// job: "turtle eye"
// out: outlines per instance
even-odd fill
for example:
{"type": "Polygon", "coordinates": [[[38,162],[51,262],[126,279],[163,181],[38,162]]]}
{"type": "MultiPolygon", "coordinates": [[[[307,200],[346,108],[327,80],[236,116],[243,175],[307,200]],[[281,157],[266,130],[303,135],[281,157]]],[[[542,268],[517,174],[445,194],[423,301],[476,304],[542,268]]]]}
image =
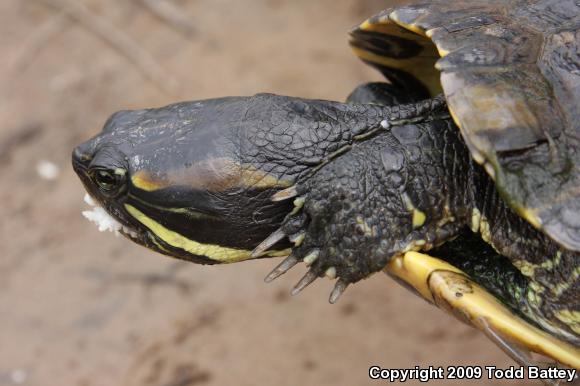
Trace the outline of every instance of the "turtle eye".
{"type": "Polygon", "coordinates": [[[100,190],[104,193],[109,195],[117,193],[122,185],[123,181],[123,173],[117,173],[113,171],[106,169],[97,169],[92,172],[93,179],[100,190]]]}

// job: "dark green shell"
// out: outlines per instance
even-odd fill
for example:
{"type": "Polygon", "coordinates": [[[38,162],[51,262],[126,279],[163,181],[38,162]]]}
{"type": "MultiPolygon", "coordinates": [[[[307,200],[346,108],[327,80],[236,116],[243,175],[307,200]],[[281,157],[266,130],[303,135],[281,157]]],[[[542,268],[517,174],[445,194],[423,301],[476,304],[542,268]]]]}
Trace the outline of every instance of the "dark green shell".
{"type": "Polygon", "coordinates": [[[542,230],[567,249],[580,251],[580,2],[571,0],[523,1],[519,0],[487,1],[456,0],[437,0],[386,10],[368,20],[352,31],[351,45],[360,58],[378,68],[393,82],[408,73],[420,80],[433,94],[443,91],[454,119],[460,128],[475,160],[485,166],[506,201],[523,217],[536,227],[542,230]]]}

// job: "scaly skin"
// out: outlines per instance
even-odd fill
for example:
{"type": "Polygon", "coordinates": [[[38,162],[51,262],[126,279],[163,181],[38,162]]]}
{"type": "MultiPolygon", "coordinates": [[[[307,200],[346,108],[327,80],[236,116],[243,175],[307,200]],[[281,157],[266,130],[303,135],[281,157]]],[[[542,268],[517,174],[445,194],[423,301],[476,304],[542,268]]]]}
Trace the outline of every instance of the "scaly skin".
{"type": "MultiPolygon", "coordinates": [[[[521,313],[555,335],[576,344],[579,336],[574,324],[558,319],[557,311],[564,308],[572,312],[580,311],[577,283],[571,272],[578,266],[578,255],[562,250],[560,262],[552,267],[536,267],[536,273],[549,268],[550,272],[534,276],[523,265],[547,262],[546,256],[555,256],[559,248],[507,207],[484,170],[474,163],[441,98],[392,107],[366,104],[347,104],[262,94],[256,96],[182,103],[158,109],[119,113],[109,120],[103,133],[77,148],[73,155],[73,164],[87,189],[112,215],[137,232],[132,240],[162,253],[200,263],[232,262],[263,256],[259,251],[249,254],[258,242],[280,226],[266,244],[279,250],[289,245],[282,237],[286,235],[296,246],[275,277],[302,259],[312,267],[296,288],[295,292],[324,274],[340,279],[330,299],[335,301],[346,286],[382,269],[394,257],[411,250],[426,251],[459,236],[467,226],[478,232],[530,279],[515,284],[513,298],[507,302],[517,306],[521,313]],[[105,192],[98,186],[94,170],[112,169],[120,172],[113,191],[105,192]],[[288,201],[272,202],[272,194],[288,185],[297,206],[292,212],[288,201]],[[570,285],[553,293],[565,277],[570,285]]],[[[509,275],[486,270],[474,263],[480,275],[494,274],[496,278],[487,281],[501,287],[509,275]]]]}
{"type": "Polygon", "coordinates": [[[522,307],[527,315],[532,315],[533,320],[547,330],[558,332],[563,337],[576,345],[580,345],[580,326],[577,321],[572,321],[571,314],[580,312],[580,284],[579,275],[580,253],[569,251],[562,248],[543,233],[535,229],[527,222],[512,211],[501,198],[492,182],[486,174],[477,171],[477,165],[473,165],[474,170],[472,183],[473,207],[482,215],[479,224],[471,223],[473,230],[479,232],[484,240],[492,245],[497,252],[504,256],[530,280],[525,291],[521,291],[524,297],[521,301],[522,307]]]}
{"type": "MultiPolygon", "coordinates": [[[[499,197],[492,182],[483,169],[474,163],[455,126],[450,119],[439,119],[427,123],[393,126],[372,138],[354,144],[348,152],[322,167],[316,174],[298,183],[298,193],[304,199],[303,210],[288,218],[285,233],[295,235],[305,232],[304,240],[292,252],[300,260],[314,253],[316,257],[310,269],[316,277],[324,275],[331,268],[343,283],[356,282],[382,269],[390,259],[409,250],[426,251],[457,236],[464,227],[472,227],[474,209],[478,209],[482,219],[476,225],[476,231],[486,230],[484,237],[502,254],[515,263],[524,260],[541,264],[547,256],[555,256],[558,246],[510,210],[499,197]]],[[[567,310],[580,310],[578,299],[569,295],[577,292],[577,280],[563,294],[565,303],[551,293],[555,283],[559,283],[563,274],[577,266],[578,256],[564,251],[562,267],[555,267],[551,274],[540,277],[540,281],[530,277],[530,282],[519,282],[525,288],[514,288],[513,299],[528,318],[561,337],[578,344],[577,336],[569,325],[558,320],[554,313],[565,306],[567,310]]]]}

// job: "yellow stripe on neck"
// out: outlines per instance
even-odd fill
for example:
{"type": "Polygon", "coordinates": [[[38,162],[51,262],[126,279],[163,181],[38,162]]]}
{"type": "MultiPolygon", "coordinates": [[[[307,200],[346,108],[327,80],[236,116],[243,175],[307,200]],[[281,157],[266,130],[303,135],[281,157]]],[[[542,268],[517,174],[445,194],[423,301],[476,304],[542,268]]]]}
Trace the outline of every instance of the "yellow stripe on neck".
{"type": "MultiPolygon", "coordinates": [[[[251,251],[231,248],[210,244],[203,244],[189,239],[178,233],[166,228],[129,204],[124,204],[125,208],[127,212],[157,236],[162,241],[173,247],[181,249],[189,253],[200,256],[204,256],[212,260],[222,263],[231,263],[246,260],[251,258],[251,251]]],[[[283,251],[273,251],[267,254],[270,256],[280,256],[289,253],[285,250],[283,251]]]]}

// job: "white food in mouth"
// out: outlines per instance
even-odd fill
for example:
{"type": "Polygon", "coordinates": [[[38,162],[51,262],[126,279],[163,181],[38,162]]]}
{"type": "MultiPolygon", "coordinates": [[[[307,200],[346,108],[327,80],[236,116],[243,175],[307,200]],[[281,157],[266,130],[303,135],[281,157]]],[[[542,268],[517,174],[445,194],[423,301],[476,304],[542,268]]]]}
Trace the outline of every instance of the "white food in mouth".
{"type": "Polygon", "coordinates": [[[132,237],[138,237],[137,233],[122,224],[106,212],[104,208],[98,205],[87,192],[84,197],[85,203],[92,207],[91,210],[82,211],[82,215],[90,221],[95,223],[97,225],[100,232],[109,231],[114,232],[117,237],[120,233],[120,231],[132,237]]]}

